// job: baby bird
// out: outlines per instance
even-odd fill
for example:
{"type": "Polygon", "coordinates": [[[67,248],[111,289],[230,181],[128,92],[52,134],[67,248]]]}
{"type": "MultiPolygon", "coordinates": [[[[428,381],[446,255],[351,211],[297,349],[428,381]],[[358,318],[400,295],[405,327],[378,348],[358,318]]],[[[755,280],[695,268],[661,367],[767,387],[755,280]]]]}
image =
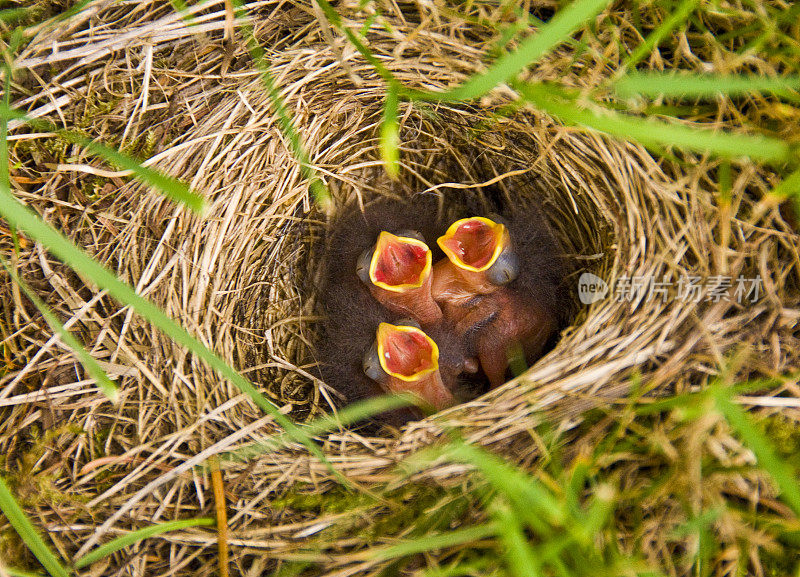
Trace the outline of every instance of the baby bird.
{"type": "Polygon", "coordinates": [[[456,333],[464,336],[465,355],[475,354],[492,388],[503,385],[509,366],[520,372],[539,357],[548,341],[556,332],[563,317],[563,270],[557,244],[537,212],[527,212],[516,227],[518,234],[513,235],[501,217],[473,217],[456,221],[437,242],[448,258],[435,264],[432,292],[434,299],[442,306],[446,318],[454,324],[456,333]],[[523,239],[524,251],[518,251],[515,238],[523,239]],[[539,247],[530,243],[532,238],[539,241],[539,247]]]}
{"type": "Polygon", "coordinates": [[[419,234],[413,231],[403,231],[396,235],[381,230],[375,246],[364,251],[359,257],[356,268],[356,273],[359,278],[369,289],[374,298],[392,312],[410,316],[425,326],[433,325],[442,320],[442,311],[433,299],[431,294],[432,276],[432,252],[419,234]]]}
{"type": "Polygon", "coordinates": [[[516,278],[519,273],[519,265],[517,256],[511,245],[510,236],[505,225],[492,219],[481,217],[459,219],[451,225],[445,234],[437,239],[437,243],[445,254],[446,258],[436,263],[433,270],[432,296],[435,301],[445,307],[448,319],[455,323],[468,310],[476,296],[492,293],[516,278]]]}
{"type": "Polygon", "coordinates": [[[385,391],[393,393],[410,392],[438,411],[456,404],[453,394],[444,384],[439,366],[439,349],[435,341],[418,327],[400,322],[400,324],[381,323],[378,327],[375,341],[370,349],[364,354],[363,365],[364,373],[382,386],[385,391]]]}
{"type": "Polygon", "coordinates": [[[547,342],[557,329],[556,318],[539,303],[504,287],[491,294],[477,297],[472,301],[470,309],[456,324],[456,332],[465,335],[467,350],[473,350],[479,361],[481,368],[489,381],[491,388],[496,388],[505,382],[507,369],[511,368],[516,373],[521,373],[527,368],[528,364],[540,356],[547,342]]]}
{"type": "MultiPolygon", "coordinates": [[[[536,361],[565,323],[570,307],[564,284],[567,269],[560,246],[535,205],[513,206],[514,211],[501,217],[473,217],[452,222],[456,207],[443,208],[438,197],[417,196],[397,200],[387,197],[360,207],[354,204],[343,210],[329,231],[323,256],[322,285],[317,294],[324,319],[316,345],[321,379],[336,390],[342,405],[397,390],[411,391],[436,410],[476,397],[485,389],[487,379],[493,388],[503,383],[510,366],[536,361]],[[414,317],[420,325],[411,329],[399,319],[414,317]]],[[[375,416],[368,427],[373,433],[385,425],[397,427],[425,416],[418,407],[407,407],[375,416]]]]}

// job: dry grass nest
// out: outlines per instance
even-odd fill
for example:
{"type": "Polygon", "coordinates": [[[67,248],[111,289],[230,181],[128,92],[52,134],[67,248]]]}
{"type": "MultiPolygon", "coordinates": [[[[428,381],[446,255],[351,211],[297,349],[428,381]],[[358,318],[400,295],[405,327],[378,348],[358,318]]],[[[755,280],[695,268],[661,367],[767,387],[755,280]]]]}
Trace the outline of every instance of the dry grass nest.
{"type": "MultiPolygon", "coordinates": [[[[324,438],[320,446],[342,474],[365,487],[403,482],[397,461],[438,441],[448,427],[525,467],[536,460],[538,448],[531,429],[545,417],[567,431],[593,406],[611,404],[628,392],[633,374],[655,394],[668,395],[702,385],[729,357],[746,355],[735,369],[737,379],[798,370],[800,308],[798,238],[776,210],[752,211],[753,203],[770,189],[774,176],[757,166],[737,163],[732,186],[733,208],[722,210],[716,199],[718,161],[701,156],[657,161],[643,148],[563,126],[534,110],[493,118],[509,97],[502,89],[472,105],[401,105],[401,181],[388,181],[378,155],[383,83],[371,68],[306,6],[267,1],[253,3],[256,30],[315,167],[332,193],[330,206],[316,204],[281,131],[259,76],[241,42],[226,41],[223,2],[209,2],[192,29],[166,4],[96,2],[59,28],[40,30],[17,64],[22,87],[16,106],[70,128],[102,137],[187,183],[208,200],[208,211],[199,217],[55,138],[15,125],[11,131],[12,183],[18,196],[244,373],[289,414],[301,421],[330,410],[331,391],[315,376],[313,343],[317,329],[316,276],[326,226],[343,206],[384,195],[437,194],[446,203],[489,192],[509,203],[536,198],[567,251],[581,266],[616,287],[624,278],[743,277],[763,279],[763,293],[756,303],[649,298],[615,299],[613,294],[589,306],[577,302],[577,274],[572,280],[575,318],[554,349],[520,377],[485,396],[407,426],[394,437],[371,438],[343,429],[324,438]]],[[[208,481],[195,466],[211,456],[276,434],[280,428],[234,387],[130,311],[90,288],[38,245],[27,241],[16,258],[6,236],[0,248],[122,386],[119,405],[109,404],[7,276],[0,276],[2,339],[9,369],[0,380],[0,455],[29,469],[16,485],[21,499],[68,554],[106,539],[119,528],[210,511],[208,481]]],[[[243,557],[267,549],[272,559],[291,558],[299,533],[319,521],[313,516],[268,508],[268,504],[299,483],[324,491],[336,484],[327,468],[297,445],[232,465],[227,473],[233,542],[243,557]]],[[[372,27],[369,45],[406,85],[433,88],[449,86],[476,70],[486,41],[480,28],[387,7],[388,28],[372,27]]],[[[168,535],[147,551],[173,560],[173,574],[212,570],[213,534],[188,531],[168,535]]],[[[530,73],[582,86],[608,73],[609,60],[591,48],[574,59],[569,46],[548,56],[530,73]]],[[[416,477],[456,486],[470,474],[466,467],[430,467],[416,477]]],[[[162,562],[134,553],[137,575],[167,572],[162,562]]],[[[331,568],[369,571],[369,561],[331,557],[331,568]]],[[[719,126],[736,118],[720,114],[719,126]]]]}

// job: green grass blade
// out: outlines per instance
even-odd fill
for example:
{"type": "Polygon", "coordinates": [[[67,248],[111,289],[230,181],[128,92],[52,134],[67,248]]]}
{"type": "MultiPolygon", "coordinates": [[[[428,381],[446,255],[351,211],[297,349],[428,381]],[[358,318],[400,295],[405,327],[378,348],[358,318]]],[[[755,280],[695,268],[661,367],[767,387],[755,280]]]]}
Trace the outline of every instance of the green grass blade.
{"type": "Polygon", "coordinates": [[[399,128],[397,116],[398,106],[398,86],[393,82],[389,87],[386,100],[381,130],[380,150],[385,169],[391,178],[396,179],[399,173],[399,128]]]}
{"type": "Polygon", "coordinates": [[[446,101],[462,101],[475,99],[485,94],[498,85],[510,79],[554,48],[569,38],[573,32],[586,22],[597,15],[609,4],[609,0],[576,0],[555,14],[552,19],[535,34],[525,39],[520,45],[517,51],[505,54],[496,60],[484,73],[474,75],[461,85],[443,92],[419,91],[404,91],[403,95],[413,100],[446,101]]]}
{"type": "Polygon", "coordinates": [[[769,194],[779,199],[784,199],[788,197],[793,197],[796,199],[800,199],[800,168],[792,173],[777,185],[769,194]]]}
{"type": "Polygon", "coordinates": [[[558,561],[567,550],[577,552],[575,541],[570,535],[559,535],[544,541],[536,548],[534,555],[540,565],[544,567],[550,566],[558,572],[558,561]]]}
{"type": "Polygon", "coordinates": [[[75,15],[79,14],[92,0],[80,0],[70,7],[62,12],[54,16],[46,22],[61,22],[65,21],[75,15]]]}
{"type": "MultiPolygon", "coordinates": [[[[387,411],[408,406],[417,402],[417,398],[409,394],[394,394],[381,396],[350,404],[338,411],[337,415],[330,414],[318,418],[302,427],[308,436],[318,436],[378,414],[387,411]]],[[[285,447],[293,440],[289,434],[279,434],[249,446],[222,453],[219,456],[220,460],[233,461],[246,460],[285,447]]]]}
{"type": "Polygon", "coordinates": [[[69,573],[46,544],[36,529],[24,513],[12,495],[2,476],[0,476],[0,509],[27,546],[52,577],[68,577],[69,573]]]}
{"type": "Polygon", "coordinates": [[[757,161],[780,163],[789,160],[791,150],[788,144],[781,140],[765,136],[735,134],[641,118],[621,114],[608,109],[597,111],[579,108],[577,104],[555,99],[547,88],[539,85],[520,84],[515,86],[529,102],[568,125],[584,126],[610,135],[635,141],[650,147],[674,146],[694,151],[708,153],[727,158],[748,157],[757,161]]]}
{"type": "MultiPolygon", "coordinates": [[[[260,74],[261,81],[267,91],[274,112],[282,132],[288,141],[292,152],[300,164],[300,168],[303,175],[309,182],[310,189],[316,201],[324,207],[330,203],[330,194],[314,169],[289,112],[283,100],[270,70],[269,63],[259,42],[255,37],[250,23],[241,25],[248,49],[260,74]]],[[[236,16],[244,21],[249,22],[247,11],[241,0],[233,0],[236,16]]]]}
{"type": "Polygon", "coordinates": [[[189,519],[166,522],[139,529],[118,537],[107,543],[98,547],[74,562],[74,568],[79,569],[83,568],[126,547],[148,538],[165,533],[191,527],[202,526],[213,526],[216,520],[209,518],[200,518],[198,519],[189,519]]]}
{"type": "Polygon", "coordinates": [[[479,575],[482,577],[490,577],[498,575],[498,568],[492,566],[491,560],[487,558],[483,558],[472,562],[460,563],[446,567],[429,567],[424,570],[421,577],[463,577],[479,575]]]}
{"type": "Polygon", "coordinates": [[[716,520],[726,512],[726,507],[723,505],[719,505],[710,509],[700,512],[700,514],[689,519],[683,523],[671,529],[667,536],[674,539],[681,538],[698,533],[709,528],[716,520]]]}
{"type": "MultiPolygon", "coordinates": [[[[0,264],[7,271],[14,281],[25,293],[42,315],[53,331],[58,334],[63,342],[71,348],[90,376],[95,380],[102,391],[112,402],[116,403],[118,399],[118,389],[115,383],[109,378],[96,361],[83,347],[73,335],[68,332],[49,308],[22,280],[4,259],[0,257],[0,264]]],[[[7,141],[7,122],[6,118],[0,118],[0,189],[6,190],[10,189],[7,141]]],[[[11,70],[10,65],[5,65],[6,78],[3,104],[7,106],[10,98],[10,88],[11,70]]]]}
{"type": "MultiPolygon", "coordinates": [[[[10,190],[10,176],[8,152],[8,132],[7,119],[0,117],[0,187],[10,190]]],[[[4,88],[2,100],[2,105],[7,107],[10,100],[10,92],[12,73],[10,65],[6,64],[3,68],[5,73],[4,84],[4,88]]]]}
{"type": "Polygon", "coordinates": [[[306,426],[310,434],[317,435],[333,430],[341,426],[345,426],[387,411],[420,403],[419,399],[412,394],[391,394],[372,398],[350,404],[338,411],[337,415],[330,414],[317,418],[306,426]]]}
{"type": "Polygon", "coordinates": [[[606,524],[612,514],[614,509],[615,493],[614,489],[608,484],[602,484],[594,488],[594,493],[593,498],[586,511],[585,517],[580,527],[581,532],[586,544],[590,544],[595,537],[606,524]]]}
{"type": "Polygon", "coordinates": [[[184,204],[195,212],[202,212],[204,205],[204,201],[202,197],[192,192],[187,185],[158,171],[143,166],[135,159],[112,148],[93,141],[82,135],[72,131],[61,129],[49,122],[39,119],[29,118],[23,113],[3,104],[0,108],[0,116],[7,120],[12,119],[21,120],[37,130],[44,132],[53,132],[63,139],[83,147],[89,152],[125,170],[129,170],[141,181],[156,188],[160,192],[177,202],[184,204]]]}
{"type": "Polygon", "coordinates": [[[575,459],[572,466],[572,470],[565,488],[564,497],[567,510],[572,517],[580,517],[584,512],[581,506],[580,501],[586,483],[589,476],[590,466],[589,461],[584,457],[580,456],[575,459]]]}
{"type": "Polygon", "coordinates": [[[517,507],[527,524],[537,533],[544,535],[552,534],[552,526],[561,526],[565,517],[564,503],[555,498],[553,494],[537,480],[499,458],[486,450],[454,440],[447,447],[418,453],[405,461],[413,469],[418,468],[431,461],[442,458],[470,464],[480,471],[493,487],[517,507]]]}
{"type": "Polygon", "coordinates": [[[43,316],[50,327],[75,354],[87,372],[97,383],[102,392],[114,403],[118,402],[119,393],[117,385],[110,379],[97,362],[85,349],[73,334],[69,332],[50,309],[30,288],[17,274],[1,255],[0,264],[12,278],[15,283],[19,286],[43,316]]]}
{"type": "Polygon", "coordinates": [[[500,458],[481,448],[461,443],[453,446],[446,451],[447,456],[470,463],[478,468],[492,485],[518,507],[530,526],[537,527],[535,523],[541,519],[553,525],[561,525],[565,517],[564,505],[546,488],[538,481],[528,475],[523,471],[507,463],[500,458]]]}
{"type": "Polygon", "coordinates": [[[358,51],[373,67],[389,85],[398,81],[394,76],[382,63],[379,59],[374,56],[367,46],[363,43],[359,37],[345,26],[341,17],[327,0],[315,0],[322,10],[325,16],[332,25],[344,33],[348,40],[358,51]]]}
{"type": "MultiPolygon", "coordinates": [[[[633,408],[638,415],[648,415],[671,411],[680,408],[686,413],[697,406],[704,410],[703,406],[710,397],[708,390],[703,390],[698,392],[680,393],[668,398],[656,400],[650,400],[646,403],[638,404],[633,408]]],[[[731,393],[735,395],[751,393],[755,391],[774,389],[794,379],[800,377],[800,373],[790,373],[780,378],[768,378],[752,379],[743,383],[738,383],[730,386],[731,393]]]]}
{"type": "Polygon", "coordinates": [[[789,90],[800,90],[800,77],[796,76],[775,77],[696,74],[652,72],[642,73],[632,72],[614,83],[613,88],[617,95],[623,98],[627,98],[638,95],[654,98],[661,96],[668,97],[708,97],[720,95],[736,96],[756,92],[779,92],[789,90]]]}
{"type": "Polygon", "coordinates": [[[676,11],[671,14],[647,37],[643,43],[636,47],[627,60],[621,65],[620,70],[624,70],[631,69],[651,52],[670,32],[687,19],[691,12],[695,10],[700,0],[684,0],[680,5],[676,11]]]}
{"type": "Polygon", "coordinates": [[[800,168],[789,175],[774,188],[768,195],[770,197],[779,201],[783,201],[790,198],[796,214],[800,216],[800,168]]]}
{"type": "Polygon", "coordinates": [[[347,480],[333,467],[321,451],[305,433],[284,415],[251,383],[232,368],[214,352],[192,336],[154,304],[136,293],[132,287],[118,279],[114,274],[86,254],[66,237],[43,221],[29,208],[20,203],[11,193],[7,186],[0,186],[0,213],[13,226],[24,231],[34,239],[40,242],[62,261],[103,289],[120,302],[132,307],[135,311],[178,344],[185,347],[251,398],[256,405],[272,416],[279,425],[295,440],[307,447],[310,452],[326,465],[341,482],[348,484],[347,480]]]}
{"type": "Polygon", "coordinates": [[[498,528],[498,534],[505,547],[505,561],[512,575],[519,577],[535,577],[541,574],[539,564],[529,543],[525,536],[522,524],[510,506],[505,503],[495,502],[493,512],[498,528]]]}
{"type": "MultiPolygon", "coordinates": [[[[189,11],[189,7],[184,0],[169,0],[174,10],[178,13],[185,24],[190,27],[198,25],[197,19],[189,11]]],[[[199,6],[205,3],[205,0],[203,0],[196,5],[199,6]]]]}
{"type": "Polygon", "coordinates": [[[369,558],[378,561],[382,561],[416,554],[428,551],[462,545],[486,538],[495,536],[500,529],[497,523],[489,523],[482,525],[454,530],[444,533],[429,535],[416,539],[410,539],[396,545],[384,548],[376,549],[370,552],[369,558]]]}
{"type": "Polygon", "coordinates": [[[42,574],[25,571],[11,568],[0,565],[0,575],[3,572],[11,577],[43,577],[42,574]]]}
{"type": "Polygon", "coordinates": [[[729,398],[727,392],[721,388],[711,389],[717,408],[731,427],[742,439],[751,451],[755,454],[758,464],[762,468],[770,475],[777,486],[783,498],[796,514],[800,516],[800,490],[797,473],[790,465],[779,457],[767,437],[754,426],[743,409],[729,398]]]}

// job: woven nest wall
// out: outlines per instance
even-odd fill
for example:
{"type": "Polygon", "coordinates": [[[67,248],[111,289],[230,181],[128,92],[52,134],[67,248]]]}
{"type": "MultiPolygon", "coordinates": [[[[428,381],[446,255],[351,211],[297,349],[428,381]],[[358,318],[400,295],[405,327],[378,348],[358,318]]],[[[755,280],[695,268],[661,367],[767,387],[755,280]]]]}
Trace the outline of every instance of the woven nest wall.
{"type": "MultiPolygon", "coordinates": [[[[317,205],[281,131],[258,73],[241,44],[225,40],[223,3],[211,3],[192,30],[169,8],[142,3],[138,10],[99,1],[59,30],[42,30],[18,63],[31,96],[19,98],[16,105],[67,127],[106,136],[165,172],[186,181],[209,202],[201,217],[86,157],[52,166],[52,142],[12,125],[11,155],[30,171],[14,183],[19,196],[225,358],[299,422],[331,410],[332,391],[315,377],[313,343],[317,331],[316,278],[327,223],[347,204],[386,194],[436,193],[445,203],[488,191],[509,203],[536,198],[580,272],[591,271],[614,287],[622,278],[762,277],[764,294],[757,303],[667,300],[606,298],[588,306],[577,301],[577,274],[573,277],[574,319],[554,349],[520,377],[482,397],[407,426],[395,437],[368,438],[344,428],[322,440],[323,450],[343,475],[361,484],[402,482],[405,474],[394,467],[401,458],[437,442],[449,427],[523,465],[538,457],[531,428],[545,418],[569,430],[584,410],[625,396],[633,374],[657,394],[673,394],[703,383],[728,356],[748,355],[736,371],[741,378],[797,370],[800,308],[798,238],[776,210],[752,213],[752,203],[771,188],[771,175],[749,164],[738,167],[731,194],[739,206],[732,219],[716,206],[716,160],[684,157],[684,164],[658,162],[643,148],[563,126],[535,110],[492,119],[510,97],[501,88],[474,105],[401,105],[401,173],[399,182],[389,181],[379,160],[378,137],[385,88],[371,67],[318,20],[311,8],[274,2],[254,2],[255,30],[316,169],[333,195],[329,206],[317,205]]],[[[275,434],[281,429],[231,384],[125,308],[91,289],[39,247],[29,243],[17,265],[28,281],[55,307],[122,387],[120,404],[112,406],[101,396],[70,353],[56,341],[5,275],[1,277],[2,300],[17,305],[4,311],[4,338],[16,356],[30,360],[0,380],[0,451],[12,456],[30,445],[34,430],[59,430],[58,442],[39,456],[60,471],[52,483],[68,505],[39,504],[40,518],[56,527],[64,551],[86,550],[121,527],[210,509],[206,478],[193,467],[211,456],[275,434]]],[[[294,483],[312,483],[320,492],[335,484],[327,467],[294,445],[232,466],[232,541],[242,559],[267,549],[274,560],[292,556],[297,534],[316,519],[269,510],[268,503],[294,483]]],[[[426,20],[424,8],[386,11],[394,31],[372,27],[370,46],[406,86],[444,89],[477,69],[484,41],[479,29],[426,20]]],[[[564,49],[539,63],[531,74],[582,86],[608,73],[606,60],[564,49]]],[[[192,531],[166,537],[158,546],[179,560],[177,573],[194,568],[215,537],[192,531]]],[[[429,467],[417,477],[456,486],[470,474],[466,467],[429,467]]],[[[156,574],[160,565],[135,556],[139,574],[156,574]]],[[[365,560],[352,559],[352,567],[370,568],[365,560]]]]}

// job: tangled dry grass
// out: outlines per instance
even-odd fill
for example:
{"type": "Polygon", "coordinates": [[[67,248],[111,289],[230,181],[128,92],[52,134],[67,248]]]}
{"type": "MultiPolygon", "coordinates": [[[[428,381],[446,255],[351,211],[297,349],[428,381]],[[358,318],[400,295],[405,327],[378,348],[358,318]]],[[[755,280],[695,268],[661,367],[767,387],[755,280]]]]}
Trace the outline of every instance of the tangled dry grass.
{"type": "MultiPolygon", "coordinates": [[[[315,205],[245,48],[228,36],[223,2],[207,2],[190,27],[167,3],[142,2],[133,6],[98,0],[58,29],[40,29],[20,59],[16,107],[115,144],[189,184],[209,201],[206,214],[196,216],[50,135],[11,126],[12,185],[17,196],[170,314],[263,389],[287,413],[300,421],[330,410],[331,391],[314,376],[316,252],[328,222],[344,204],[385,194],[431,193],[456,203],[467,190],[491,190],[508,200],[537,197],[570,255],[613,287],[626,278],[736,277],[763,278],[763,296],[755,303],[646,299],[646,292],[630,300],[608,298],[588,306],[575,302],[574,321],[553,351],[518,379],[476,400],[410,425],[393,438],[371,438],[343,429],[321,440],[326,455],[344,476],[365,488],[399,488],[409,480],[396,463],[439,440],[450,429],[526,468],[542,456],[535,426],[545,419],[572,433],[587,409],[613,406],[637,379],[656,397],[695,390],[728,366],[730,381],[790,373],[799,369],[800,259],[797,234],[776,209],[758,203],[776,180],[764,167],[735,163],[729,205],[718,201],[720,160],[686,154],[656,159],[643,148],[561,125],[531,109],[496,118],[511,94],[500,88],[474,105],[401,105],[401,181],[390,183],[378,158],[383,83],[369,65],[307,4],[266,0],[252,3],[255,29],[316,168],[333,195],[329,206],[315,205]]],[[[18,259],[5,235],[0,248],[122,387],[119,405],[111,405],[8,278],[0,275],[3,347],[8,369],[0,379],[0,452],[8,469],[15,463],[17,493],[64,554],[71,555],[141,523],[210,513],[209,481],[197,466],[215,454],[250,445],[280,431],[242,393],[128,310],[89,287],[39,246],[26,241],[18,259]]],[[[308,538],[320,549],[313,562],[335,575],[377,574],[387,562],[368,558],[352,534],[327,533],[346,513],[300,507],[296,495],[340,491],[328,468],[296,445],[229,466],[226,474],[235,561],[243,574],[257,575],[284,560],[307,561],[308,538]]],[[[389,2],[369,34],[371,50],[409,87],[444,88],[478,70],[492,31],[443,3],[400,8],[389,2]]],[[[198,575],[214,572],[214,535],[197,530],[174,533],[111,559],[95,574],[198,575]]],[[[626,44],[640,38],[606,39],[602,27],[581,54],[567,45],[536,65],[530,75],[588,87],[612,73],[626,44]]],[[[385,505],[361,506],[357,526],[374,546],[405,534],[407,523],[387,524],[385,505]]],[[[666,544],[660,530],[675,503],[655,502],[645,552],[669,566],[679,544],[666,544]]],[[[693,52],[694,41],[681,32],[672,55],[654,51],[648,66],[694,68],[715,56],[693,52]]],[[[468,486],[469,468],[449,464],[430,467],[412,477],[416,488],[468,486]]],[[[722,126],[747,126],[764,107],[742,107],[725,100],[695,117],[722,126]]],[[[766,404],[796,422],[798,389],[792,382],[749,404],[766,404]]],[[[764,480],[743,475],[731,482],[744,499],[770,499],[764,480]]],[[[714,432],[720,459],[747,460],[746,452],[723,428],[714,432]]],[[[575,450],[608,425],[600,423],[573,437],[575,450]]],[[[760,72],[781,64],[752,57],[744,64],[760,72]]],[[[624,464],[632,484],[643,473],[632,463],[624,464]]],[[[625,22],[625,7],[606,15],[625,22]]],[[[7,543],[12,559],[26,556],[7,543]]],[[[489,4],[475,8],[494,18],[489,4]]],[[[533,3],[546,15],[549,3],[533,3]]],[[[339,9],[356,15],[356,4],[339,9]]],[[[656,20],[657,8],[641,15],[656,20]]],[[[671,443],[692,437],[683,431],[671,443]]],[[[719,21],[719,29],[740,23],[719,21]]],[[[741,535],[728,526],[731,541],[741,535]]]]}

